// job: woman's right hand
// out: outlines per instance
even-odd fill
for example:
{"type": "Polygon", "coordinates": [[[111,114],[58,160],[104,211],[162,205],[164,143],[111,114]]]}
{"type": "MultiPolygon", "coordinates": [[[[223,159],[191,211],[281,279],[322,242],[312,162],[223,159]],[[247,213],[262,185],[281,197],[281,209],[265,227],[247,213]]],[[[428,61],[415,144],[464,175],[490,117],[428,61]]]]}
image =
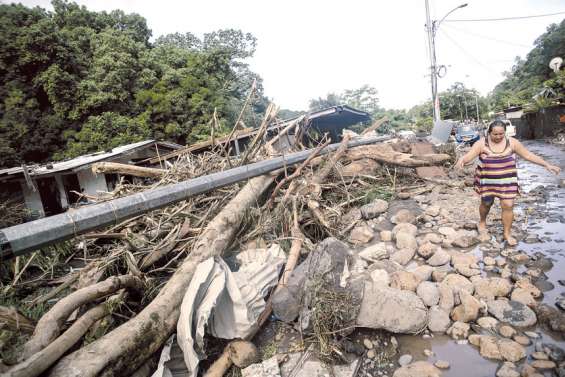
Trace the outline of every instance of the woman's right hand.
{"type": "Polygon", "coordinates": [[[460,158],[455,165],[456,170],[457,169],[461,169],[460,170],[464,169],[464,159],[462,158],[460,158]]]}

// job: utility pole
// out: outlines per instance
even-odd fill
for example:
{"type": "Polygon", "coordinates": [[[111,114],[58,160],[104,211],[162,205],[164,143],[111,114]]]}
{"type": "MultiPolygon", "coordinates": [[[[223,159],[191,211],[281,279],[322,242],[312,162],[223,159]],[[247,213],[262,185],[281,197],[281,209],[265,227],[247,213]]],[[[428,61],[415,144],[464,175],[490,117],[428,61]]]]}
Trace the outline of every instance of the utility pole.
{"type": "Polygon", "coordinates": [[[430,68],[431,86],[432,94],[433,118],[434,122],[441,120],[440,112],[439,99],[437,95],[437,72],[435,50],[435,20],[433,24],[430,18],[429,5],[429,0],[425,0],[426,14],[426,25],[428,40],[429,53],[431,64],[430,68]]]}
{"type": "Polygon", "coordinates": [[[476,104],[477,123],[481,122],[480,121],[480,117],[478,101],[478,97],[476,94],[475,98],[476,104]]]}
{"type": "Polygon", "coordinates": [[[460,8],[466,7],[469,4],[465,3],[460,5],[448,12],[443,18],[438,21],[431,21],[429,9],[429,0],[425,0],[426,14],[426,27],[428,38],[429,54],[431,63],[430,68],[432,93],[433,115],[434,123],[441,119],[440,112],[440,105],[437,90],[437,85],[438,69],[436,61],[435,44],[435,35],[440,25],[451,13],[460,8]]]}

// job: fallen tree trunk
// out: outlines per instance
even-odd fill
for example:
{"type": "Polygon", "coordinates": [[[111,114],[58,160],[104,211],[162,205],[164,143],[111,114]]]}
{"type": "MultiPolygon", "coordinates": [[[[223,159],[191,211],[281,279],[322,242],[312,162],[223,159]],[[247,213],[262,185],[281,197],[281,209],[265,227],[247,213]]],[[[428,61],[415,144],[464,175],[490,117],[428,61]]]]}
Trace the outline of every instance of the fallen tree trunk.
{"type": "Polygon", "coordinates": [[[274,180],[274,176],[266,175],[251,179],[243,188],[206,227],[196,242],[191,252],[152,302],[136,316],[96,341],[61,359],[51,371],[50,376],[74,376],[78,377],[128,375],[137,370],[145,360],[159,349],[175,329],[180,313],[180,306],[185,292],[199,263],[211,257],[219,255],[229,247],[239,227],[247,209],[256,203],[260,196],[274,180]]]}
{"type": "Polygon", "coordinates": [[[94,174],[103,173],[115,173],[140,177],[157,178],[161,178],[168,171],[161,169],[143,167],[126,164],[110,162],[100,162],[92,165],[92,171],[94,174]]]}
{"type": "Polygon", "coordinates": [[[56,303],[38,322],[31,338],[24,346],[22,360],[26,360],[44,348],[56,338],[60,333],[64,323],[72,312],[84,304],[89,303],[95,300],[109,295],[123,288],[127,288],[142,289],[143,283],[139,278],[129,275],[122,276],[113,276],[104,281],[78,290],[70,294],[56,303]]]}
{"type": "Polygon", "coordinates": [[[382,163],[405,167],[417,167],[441,164],[451,159],[451,156],[447,154],[430,154],[419,156],[414,156],[411,154],[399,152],[395,151],[389,144],[375,144],[352,148],[347,152],[346,157],[352,161],[369,158],[382,163]]]}
{"type": "Polygon", "coordinates": [[[60,336],[46,347],[33,355],[24,361],[16,365],[8,371],[7,375],[11,377],[35,377],[40,375],[45,371],[78,341],[79,341],[92,325],[109,314],[112,306],[111,301],[121,300],[123,292],[110,298],[108,302],[100,304],[89,310],[73,323],[74,324],[60,336]]]}

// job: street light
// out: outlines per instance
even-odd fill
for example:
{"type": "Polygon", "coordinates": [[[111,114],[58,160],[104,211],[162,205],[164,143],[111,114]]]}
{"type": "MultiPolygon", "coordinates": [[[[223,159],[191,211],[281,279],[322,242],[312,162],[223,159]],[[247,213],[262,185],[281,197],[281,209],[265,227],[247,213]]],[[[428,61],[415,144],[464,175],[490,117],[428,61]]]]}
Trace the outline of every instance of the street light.
{"type": "Polygon", "coordinates": [[[428,35],[429,49],[431,64],[430,68],[431,72],[431,80],[432,94],[433,110],[434,122],[440,121],[440,112],[439,99],[437,93],[437,78],[439,76],[439,70],[442,67],[437,67],[436,63],[435,44],[435,39],[436,33],[441,23],[452,13],[458,9],[466,7],[467,3],[462,4],[449,11],[439,22],[434,20],[433,23],[430,19],[429,8],[429,1],[425,0],[426,12],[426,27],[428,35]]]}

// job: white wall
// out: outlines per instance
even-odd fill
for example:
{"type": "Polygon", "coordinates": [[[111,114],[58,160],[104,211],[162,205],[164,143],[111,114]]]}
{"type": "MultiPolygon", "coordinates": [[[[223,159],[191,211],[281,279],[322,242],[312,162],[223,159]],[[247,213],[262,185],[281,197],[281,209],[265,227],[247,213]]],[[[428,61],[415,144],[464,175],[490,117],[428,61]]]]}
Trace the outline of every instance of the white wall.
{"type": "Polygon", "coordinates": [[[34,191],[30,189],[25,181],[20,181],[21,186],[26,206],[32,213],[32,217],[36,218],[37,217],[44,217],[45,215],[39,191],[34,191]]]}
{"type": "Polygon", "coordinates": [[[85,194],[92,196],[99,196],[101,192],[108,192],[105,176],[104,174],[100,174],[96,175],[89,169],[85,169],[77,171],[77,176],[81,189],[83,189],[85,194]]]}

